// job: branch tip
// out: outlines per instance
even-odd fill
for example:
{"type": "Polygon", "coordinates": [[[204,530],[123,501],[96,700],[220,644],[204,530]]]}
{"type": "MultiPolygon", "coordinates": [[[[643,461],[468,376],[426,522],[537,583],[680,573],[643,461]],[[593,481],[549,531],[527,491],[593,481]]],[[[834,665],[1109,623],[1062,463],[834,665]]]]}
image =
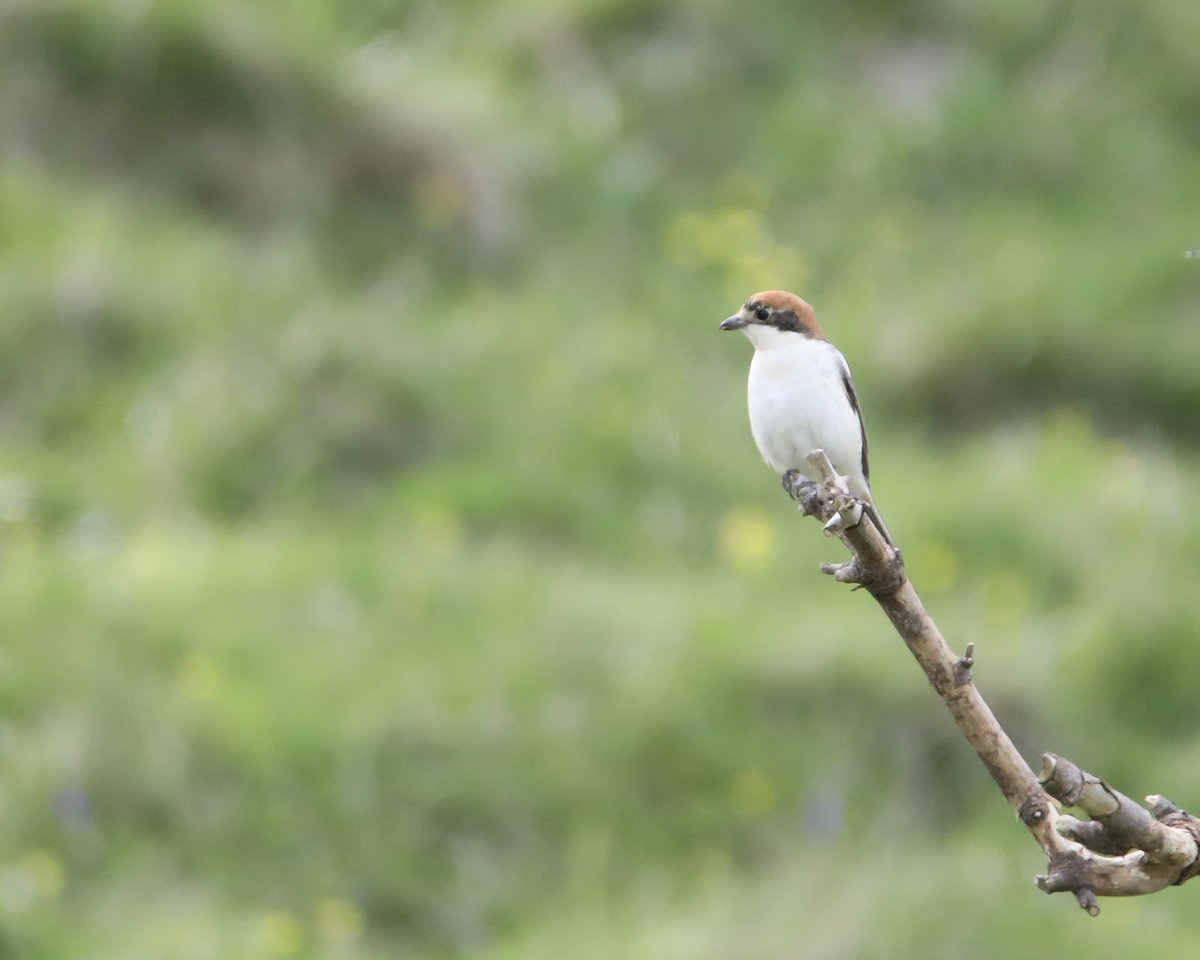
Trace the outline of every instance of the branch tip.
{"type": "Polygon", "coordinates": [[[1040,890],[1049,894],[1063,892],[1067,887],[1067,882],[1064,877],[1057,873],[1039,875],[1036,878],[1036,884],[1040,890]]]}
{"type": "Polygon", "coordinates": [[[807,462],[812,466],[822,481],[828,483],[837,481],[839,476],[834,469],[831,462],[823,449],[818,448],[810,452],[806,457],[807,462]]]}
{"type": "Polygon", "coordinates": [[[856,556],[849,561],[842,563],[821,563],[820,568],[821,573],[831,576],[837,581],[842,583],[859,584],[863,582],[862,569],[856,556]]]}
{"type": "Polygon", "coordinates": [[[1081,887],[1073,891],[1076,898],[1080,906],[1092,917],[1098,916],[1100,912],[1100,906],[1093,890],[1089,887],[1081,887]]]}
{"type": "Polygon", "coordinates": [[[1035,881],[1038,888],[1049,894],[1069,891],[1074,894],[1079,904],[1092,917],[1099,915],[1100,907],[1093,888],[1083,881],[1079,867],[1079,861],[1059,866],[1048,874],[1038,876],[1035,881]]]}

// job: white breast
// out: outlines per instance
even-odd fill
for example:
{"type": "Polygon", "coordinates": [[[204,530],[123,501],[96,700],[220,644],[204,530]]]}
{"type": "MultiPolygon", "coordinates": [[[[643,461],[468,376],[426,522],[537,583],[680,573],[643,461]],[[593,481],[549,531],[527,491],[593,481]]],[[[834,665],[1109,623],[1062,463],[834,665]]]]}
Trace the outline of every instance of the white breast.
{"type": "Polygon", "coordinates": [[[756,348],[751,365],[748,384],[748,402],[752,434],[765,461],[780,474],[790,469],[811,473],[805,458],[813,449],[824,448],[838,472],[851,477],[851,490],[860,496],[870,497],[862,467],[862,436],[860,420],[849,399],[844,381],[849,371],[840,352],[826,341],[809,339],[793,333],[758,327],[753,338],[756,348]]]}

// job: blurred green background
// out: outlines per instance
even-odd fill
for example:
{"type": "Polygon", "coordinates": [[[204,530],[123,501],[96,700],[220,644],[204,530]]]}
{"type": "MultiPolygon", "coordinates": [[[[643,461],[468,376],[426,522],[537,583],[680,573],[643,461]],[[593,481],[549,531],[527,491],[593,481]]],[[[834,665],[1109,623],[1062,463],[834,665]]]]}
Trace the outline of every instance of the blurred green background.
{"type": "Polygon", "coordinates": [[[1129,792],[1200,805],[1199,437],[1200,245],[1200,6],[1192,0],[1106,4],[1036,0],[800,3],[643,1],[0,0],[0,956],[111,958],[261,957],[704,960],[1190,954],[1200,930],[1195,888],[1104,906],[1099,920],[1032,887],[1043,862],[872,602],[816,573],[842,549],[796,516],[752,446],[743,401],[750,345],[715,328],[753,290],[782,286],[805,294],[853,365],[871,433],[876,494],[920,591],[955,648],[977,643],[977,681],[1028,759],[1056,749],[1129,792]]]}

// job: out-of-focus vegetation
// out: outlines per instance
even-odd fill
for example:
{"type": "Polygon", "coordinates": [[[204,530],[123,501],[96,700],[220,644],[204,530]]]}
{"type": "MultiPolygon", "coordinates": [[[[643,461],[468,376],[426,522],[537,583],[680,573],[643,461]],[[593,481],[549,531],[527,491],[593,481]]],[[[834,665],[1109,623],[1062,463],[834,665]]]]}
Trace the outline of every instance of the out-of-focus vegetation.
{"type": "Polygon", "coordinates": [[[715,328],[749,291],[778,285],[805,293],[853,364],[870,425],[877,496],[925,599],[956,646],[976,642],[980,685],[1029,759],[1056,748],[1129,791],[1200,803],[1200,603],[1193,589],[1200,546],[1200,262],[1183,254],[1200,243],[1200,6],[1192,0],[1110,5],[1032,0],[976,3],[356,2],[321,0],[2,0],[0,36],[0,954],[15,957],[849,958],[1188,954],[1200,930],[1194,888],[1105,905],[1100,921],[1033,890],[1039,856],[870,601],[816,575],[839,548],[792,512],[749,440],[743,394],[749,345],[715,328]]]}

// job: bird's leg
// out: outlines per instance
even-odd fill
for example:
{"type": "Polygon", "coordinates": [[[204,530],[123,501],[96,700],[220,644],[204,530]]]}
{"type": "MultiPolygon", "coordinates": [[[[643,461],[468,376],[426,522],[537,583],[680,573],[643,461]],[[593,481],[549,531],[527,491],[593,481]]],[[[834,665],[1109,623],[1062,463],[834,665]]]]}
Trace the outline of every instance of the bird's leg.
{"type": "Polygon", "coordinates": [[[788,470],[781,476],[781,484],[784,490],[792,499],[797,501],[801,512],[807,516],[813,515],[817,512],[818,504],[818,492],[816,483],[806,477],[799,471],[793,468],[788,470]]]}

